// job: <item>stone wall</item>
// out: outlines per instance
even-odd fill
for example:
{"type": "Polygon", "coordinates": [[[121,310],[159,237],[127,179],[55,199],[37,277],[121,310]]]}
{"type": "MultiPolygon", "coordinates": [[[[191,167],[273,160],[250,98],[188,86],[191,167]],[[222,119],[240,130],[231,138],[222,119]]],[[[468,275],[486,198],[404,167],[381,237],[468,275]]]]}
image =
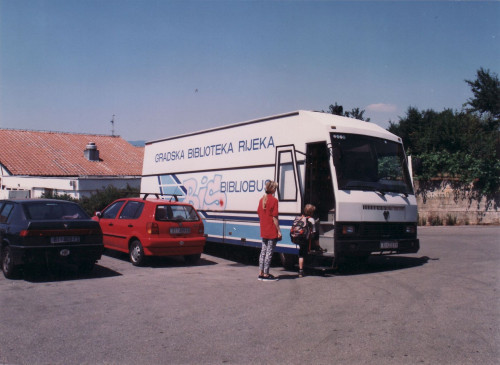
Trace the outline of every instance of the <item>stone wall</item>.
{"type": "Polygon", "coordinates": [[[499,210],[500,200],[500,193],[497,193],[495,197],[487,198],[483,196],[479,196],[476,192],[469,190],[454,189],[450,183],[441,181],[437,181],[424,184],[415,183],[415,188],[417,195],[417,201],[419,213],[419,225],[468,225],[485,224],[500,225],[500,214],[499,210]]]}

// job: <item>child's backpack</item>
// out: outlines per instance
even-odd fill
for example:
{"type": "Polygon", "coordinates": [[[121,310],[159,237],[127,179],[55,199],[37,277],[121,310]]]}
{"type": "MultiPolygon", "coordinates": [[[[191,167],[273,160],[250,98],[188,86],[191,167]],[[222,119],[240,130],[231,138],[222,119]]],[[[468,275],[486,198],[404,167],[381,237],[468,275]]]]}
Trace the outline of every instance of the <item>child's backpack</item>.
{"type": "Polygon", "coordinates": [[[308,242],[311,234],[311,228],[308,222],[308,217],[303,215],[301,216],[297,216],[294,220],[291,227],[290,232],[291,242],[298,244],[304,244],[308,242]]]}

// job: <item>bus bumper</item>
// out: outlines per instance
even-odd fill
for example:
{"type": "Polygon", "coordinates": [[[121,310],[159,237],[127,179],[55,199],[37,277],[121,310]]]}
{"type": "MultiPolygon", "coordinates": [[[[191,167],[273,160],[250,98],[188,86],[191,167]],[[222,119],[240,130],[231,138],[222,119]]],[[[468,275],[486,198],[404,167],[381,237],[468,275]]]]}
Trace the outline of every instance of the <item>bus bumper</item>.
{"type": "Polygon", "coordinates": [[[419,239],[400,239],[398,240],[392,239],[387,241],[381,240],[343,240],[335,242],[335,252],[337,256],[352,257],[359,257],[366,256],[372,253],[389,254],[394,254],[417,253],[420,247],[419,239]]]}

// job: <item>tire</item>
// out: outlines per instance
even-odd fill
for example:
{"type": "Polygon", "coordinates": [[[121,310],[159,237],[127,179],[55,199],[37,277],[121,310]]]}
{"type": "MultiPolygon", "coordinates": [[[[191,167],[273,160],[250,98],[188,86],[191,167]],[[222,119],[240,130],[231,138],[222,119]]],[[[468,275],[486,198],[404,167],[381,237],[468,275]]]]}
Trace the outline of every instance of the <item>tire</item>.
{"type": "Polygon", "coordinates": [[[291,254],[281,253],[279,254],[282,266],[287,270],[294,270],[295,266],[298,262],[298,257],[299,256],[291,254]]]}
{"type": "Polygon", "coordinates": [[[19,271],[19,267],[15,265],[14,264],[12,256],[12,251],[10,247],[11,246],[6,246],[2,248],[1,255],[2,270],[4,275],[7,279],[13,279],[17,277],[19,271]]]}
{"type": "Polygon", "coordinates": [[[135,266],[142,266],[146,263],[146,258],[144,252],[141,242],[138,240],[134,240],[130,245],[129,255],[131,263],[135,266]]]}
{"type": "Polygon", "coordinates": [[[184,258],[185,262],[190,265],[195,265],[199,264],[201,256],[201,253],[197,253],[199,254],[185,255],[184,258]]]}

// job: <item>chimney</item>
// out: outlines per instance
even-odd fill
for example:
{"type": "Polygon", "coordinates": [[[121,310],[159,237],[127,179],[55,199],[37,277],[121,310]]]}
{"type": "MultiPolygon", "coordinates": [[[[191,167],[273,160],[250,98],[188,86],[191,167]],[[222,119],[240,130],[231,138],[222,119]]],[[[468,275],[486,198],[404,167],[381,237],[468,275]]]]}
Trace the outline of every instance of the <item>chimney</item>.
{"type": "Polygon", "coordinates": [[[89,142],[86,146],[86,147],[84,151],[84,156],[90,161],[99,161],[99,150],[98,150],[96,145],[95,142],[89,142]]]}

